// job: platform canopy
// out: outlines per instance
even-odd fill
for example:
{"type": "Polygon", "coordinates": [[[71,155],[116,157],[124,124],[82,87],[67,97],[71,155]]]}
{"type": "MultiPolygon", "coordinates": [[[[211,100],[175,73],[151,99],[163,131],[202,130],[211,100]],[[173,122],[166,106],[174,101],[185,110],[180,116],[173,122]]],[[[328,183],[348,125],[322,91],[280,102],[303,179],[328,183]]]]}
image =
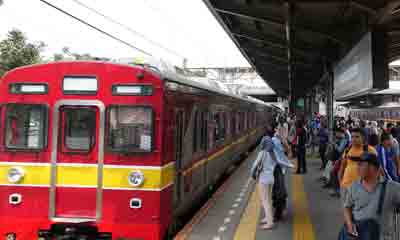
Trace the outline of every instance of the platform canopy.
{"type": "Polygon", "coordinates": [[[386,35],[387,51],[387,63],[400,57],[400,0],[294,0],[290,1],[276,0],[203,0],[219,22],[246,58],[259,74],[276,93],[285,96],[289,94],[288,46],[291,46],[291,63],[294,75],[291,85],[294,94],[299,96],[303,95],[320,81],[324,73],[324,67],[327,62],[334,64],[344,57],[355,44],[368,32],[372,30],[382,31],[386,35]]]}

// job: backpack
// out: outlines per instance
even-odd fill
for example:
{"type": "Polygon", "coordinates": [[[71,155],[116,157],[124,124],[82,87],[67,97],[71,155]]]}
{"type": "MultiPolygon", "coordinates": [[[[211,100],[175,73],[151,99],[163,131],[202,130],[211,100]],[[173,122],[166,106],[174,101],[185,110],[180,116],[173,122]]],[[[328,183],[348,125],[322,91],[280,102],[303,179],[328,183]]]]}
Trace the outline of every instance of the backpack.
{"type": "MultiPolygon", "coordinates": [[[[349,158],[347,156],[352,147],[352,146],[350,143],[349,145],[344,151],[345,155],[344,153],[345,158],[349,158]]],[[[363,151],[362,155],[364,154],[368,154],[368,144],[363,144],[363,151]]],[[[361,155],[360,157],[351,157],[350,160],[359,161],[361,159],[361,155]]]]}

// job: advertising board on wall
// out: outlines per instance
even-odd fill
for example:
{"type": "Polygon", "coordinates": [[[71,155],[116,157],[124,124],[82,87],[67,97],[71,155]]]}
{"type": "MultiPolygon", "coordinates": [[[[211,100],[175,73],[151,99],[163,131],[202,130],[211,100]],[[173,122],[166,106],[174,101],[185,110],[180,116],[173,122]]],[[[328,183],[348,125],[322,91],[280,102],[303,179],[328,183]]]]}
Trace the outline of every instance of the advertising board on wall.
{"type": "Polygon", "coordinates": [[[334,68],[334,93],[335,99],[343,100],[384,89],[388,88],[388,64],[386,59],[386,55],[384,33],[378,32],[370,32],[363,36],[363,37],[351,50],[334,68]]]}

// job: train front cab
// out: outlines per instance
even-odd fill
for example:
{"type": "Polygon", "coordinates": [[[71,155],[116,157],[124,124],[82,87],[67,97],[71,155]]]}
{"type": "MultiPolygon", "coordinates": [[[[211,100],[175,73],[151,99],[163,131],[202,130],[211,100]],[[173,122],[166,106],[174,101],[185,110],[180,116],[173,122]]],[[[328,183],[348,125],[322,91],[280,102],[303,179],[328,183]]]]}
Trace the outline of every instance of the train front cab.
{"type": "Polygon", "coordinates": [[[0,87],[1,115],[0,148],[0,239],[52,239],[56,236],[69,236],[73,239],[78,239],[81,234],[94,239],[123,239],[161,239],[171,217],[171,198],[174,166],[172,160],[161,157],[162,149],[161,127],[162,111],[162,82],[155,74],[127,66],[87,62],[89,63],[54,63],[23,68],[12,71],[3,78],[0,87]]]}

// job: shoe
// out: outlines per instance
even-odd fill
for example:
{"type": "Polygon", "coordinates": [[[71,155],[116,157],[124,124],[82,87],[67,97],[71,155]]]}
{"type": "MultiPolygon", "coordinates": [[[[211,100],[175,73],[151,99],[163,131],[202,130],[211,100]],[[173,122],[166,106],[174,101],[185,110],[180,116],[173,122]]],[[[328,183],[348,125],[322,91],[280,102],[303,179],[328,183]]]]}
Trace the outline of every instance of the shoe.
{"type": "Polygon", "coordinates": [[[271,230],[275,228],[275,224],[274,223],[270,224],[266,223],[268,224],[264,224],[259,227],[263,230],[271,230]]]}
{"type": "Polygon", "coordinates": [[[267,219],[262,219],[260,222],[260,224],[267,224],[268,220],[267,222],[267,219]]]}
{"type": "Polygon", "coordinates": [[[340,197],[340,193],[335,190],[336,189],[332,189],[329,191],[329,195],[333,197],[340,197]]]}
{"type": "Polygon", "coordinates": [[[327,188],[330,188],[330,184],[325,184],[321,187],[325,189],[327,188]]]}

